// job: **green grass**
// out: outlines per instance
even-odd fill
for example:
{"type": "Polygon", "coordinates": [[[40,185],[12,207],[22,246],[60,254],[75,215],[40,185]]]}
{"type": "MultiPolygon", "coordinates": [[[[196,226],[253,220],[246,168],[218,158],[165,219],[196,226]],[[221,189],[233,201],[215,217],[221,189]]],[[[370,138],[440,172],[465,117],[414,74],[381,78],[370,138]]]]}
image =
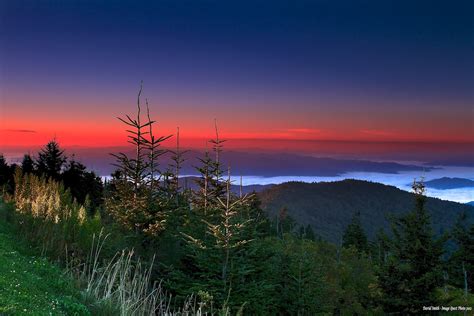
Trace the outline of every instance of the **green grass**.
{"type": "MultiPolygon", "coordinates": [[[[16,238],[14,232],[4,218],[0,215],[0,315],[91,315],[85,305],[81,304],[78,298],[79,294],[68,277],[64,276],[60,268],[52,264],[43,258],[32,255],[32,251],[23,243],[16,238]]],[[[0,202],[0,211],[5,211],[6,205],[0,202]]]]}

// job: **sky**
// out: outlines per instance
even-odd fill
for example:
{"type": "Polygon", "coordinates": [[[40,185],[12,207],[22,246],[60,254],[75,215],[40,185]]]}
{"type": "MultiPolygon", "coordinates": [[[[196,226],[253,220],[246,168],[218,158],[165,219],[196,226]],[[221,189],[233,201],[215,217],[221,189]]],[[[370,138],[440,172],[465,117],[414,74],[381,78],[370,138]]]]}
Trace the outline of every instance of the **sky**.
{"type": "Polygon", "coordinates": [[[216,118],[223,138],[238,140],[241,147],[272,147],[275,142],[298,140],[302,150],[312,141],[378,142],[474,143],[474,1],[193,1],[73,1],[12,1],[0,0],[0,149],[14,146],[35,147],[55,137],[65,146],[103,147],[124,145],[126,141],[124,127],[115,117],[134,113],[138,89],[143,79],[143,96],[148,98],[159,134],[173,134],[179,125],[184,145],[203,148],[204,140],[212,136],[216,118]]]}

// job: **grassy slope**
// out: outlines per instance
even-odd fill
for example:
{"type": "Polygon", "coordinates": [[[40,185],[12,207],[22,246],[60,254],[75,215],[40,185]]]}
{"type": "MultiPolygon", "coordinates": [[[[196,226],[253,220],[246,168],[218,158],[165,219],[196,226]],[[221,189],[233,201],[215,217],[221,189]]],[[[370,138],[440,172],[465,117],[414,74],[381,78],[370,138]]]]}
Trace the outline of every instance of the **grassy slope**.
{"type": "MultiPolygon", "coordinates": [[[[0,216],[0,315],[89,315],[87,308],[76,299],[78,294],[67,277],[63,276],[61,270],[43,258],[30,255],[28,250],[22,243],[15,240],[14,234],[4,219],[0,216]]],[[[7,207],[0,202],[0,208],[7,207]]]]}

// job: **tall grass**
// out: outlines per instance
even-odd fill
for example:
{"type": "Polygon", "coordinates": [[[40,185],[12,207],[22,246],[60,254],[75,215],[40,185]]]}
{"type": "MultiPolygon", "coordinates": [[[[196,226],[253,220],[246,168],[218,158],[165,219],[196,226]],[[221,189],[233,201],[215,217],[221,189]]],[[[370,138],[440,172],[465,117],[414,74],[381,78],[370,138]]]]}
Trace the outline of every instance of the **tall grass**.
{"type": "Polygon", "coordinates": [[[81,239],[81,229],[86,220],[86,211],[84,207],[76,202],[72,197],[69,191],[65,189],[63,185],[51,179],[48,179],[31,174],[22,174],[21,170],[17,169],[15,176],[15,192],[12,200],[15,205],[15,221],[19,230],[23,236],[33,242],[42,249],[42,253],[59,260],[63,259],[64,251],[65,247],[79,256],[86,244],[90,242],[90,238],[81,239]]]}
{"type": "Polygon", "coordinates": [[[134,250],[122,250],[110,259],[105,260],[102,251],[109,235],[95,225],[91,231],[89,222],[93,220],[86,217],[85,208],[73,200],[70,194],[60,183],[30,174],[23,175],[18,171],[15,176],[16,188],[12,201],[16,204],[13,219],[21,235],[42,249],[42,253],[48,255],[55,260],[59,260],[66,264],[66,270],[76,281],[82,292],[84,301],[94,314],[101,315],[119,315],[123,316],[134,315],[142,316],[149,315],[202,315],[202,307],[193,296],[189,297],[182,306],[177,308],[172,306],[173,300],[162,288],[161,283],[153,281],[152,277],[154,258],[148,266],[135,256],[134,250]]]}
{"type": "Polygon", "coordinates": [[[91,300],[96,303],[89,304],[103,315],[136,315],[140,316],[151,315],[202,315],[202,308],[196,304],[196,300],[192,296],[186,300],[184,306],[178,309],[172,309],[172,297],[163,290],[160,283],[153,282],[151,277],[154,263],[154,259],[147,268],[139,259],[135,260],[133,250],[124,250],[107,262],[101,264],[101,251],[108,237],[101,232],[98,236],[94,236],[90,253],[86,262],[76,267],[72,266],[68,269],[73,276],[83,284],[86,300],[91,300]]]}

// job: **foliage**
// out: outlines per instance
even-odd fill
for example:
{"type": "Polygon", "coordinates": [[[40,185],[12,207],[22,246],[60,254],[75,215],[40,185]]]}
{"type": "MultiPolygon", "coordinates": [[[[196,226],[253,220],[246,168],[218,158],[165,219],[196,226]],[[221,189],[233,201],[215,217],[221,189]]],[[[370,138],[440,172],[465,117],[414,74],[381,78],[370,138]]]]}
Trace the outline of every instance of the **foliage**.
{"type": "Polygon", "coordinates": [[[38,153],[38,158],[36,162],[36,168],[39,174],[43,175],[46,177],[50,177],[56,180],[59,180],[61,170],[67,159],[64,154],[64,150],[61,149],[59,143],[54,139],[47,143],[45,147],[38,153]]]}
{"type": "Polygon", "coordinates": [[[199,188],[193,193],[193,208],[200,210],[206,214],[210,211],[215,210],[220,204],[219,199],[225,198],[226,190],[226,183],[223,176],[222,164],[220,160],[220,155],[223,149],[223,145],[226,140],[224,140],[219,137],[219,133],[217,125],[217,121],[215,121],[215,138],[208,141],[212,147],[214,154],[213,158],[207,149],[203,158],[199,158],[201,165],[195,168],[200,175],[196,182],[199,188]]]}
{"type": "Polygon", "coordinates": [[[22,161],[21,166],[22,172],[26,174],[29,173],[33,173],[35,170],[35,164],[33,159],[30,154],[25,154],[22,161]]]}
{"type": "Polygon", "coordinates": [[[457,223],[452,232],[452,238],[456,245],[456,249],[452,255],[448,263],[448,269],[451,283],[461,288],[466,292],[468,291],[472,292],[474,288],[474,224],[468,225],[467,220],[468,214],[462,214],[459,218],[457,223]]]}
{"type": "MultiPolygon", "coordinates": [[[[171,315],[174,313],[170,309],[169,296],[161,289],[161,284],[153,283],[151,278],[154,261],[146,269],[140,260],[135,260],[134,250],[128,251],[123,251],[115,256],[105,264],[101,263],[101,252],[107,237],[100,234],[94,240],[88,259],[82,265],[69,267],[71,274],[83,284],[84,292],[85,296],[90,300],[92,297],[94,304],[90,307],[99,314],[104,315],[104,308],[112,315],[171,315]]],[[[189,304],[185,304],[185,308],[182,312],[189,312],[189,304]]]]}
{"type": "MultiPolygon", "coordinates": [[[[271,219],[277,217],[281,209],[285,207],[288,215],[294,219],[298,225],[310,225],[321,238],[339,245],[345,229],[356,211],[360,211],[360,221],[369,240],[374,240],[379,230],[390,231],[391,227],[390,219],[391,215],[398,217],[403,215],[413,209],[414,194],[388,185],[366,181],[348,179],[343,181],[310,183],[296,182],[289,182],[269,187],[258,194],[263,209],[271,219]]],[[[433,232],[437,236],[450,229],[455,225],[457,217],[463,212],[472,213],[473,207],[469,205],[427,197],[426,202],[426,208],[432,219],[433,232]]],[[[467,223],[474,224],[474,217],[469,217],[467,223]]]]}
{"type": "Polygon", "coordinates": [[[135,150],[135,157],[130,157],[123,153],[112,154],[117,160],[116,166],[119,172],[112,182],[113,188],[106,200],[106,208],[113,218],[125,228],[134,232],[154,237],[164,230],[167,214],[167,208],[169,200],[168,190],[163,190],[159,187],[161,176],[158,169],[157,158],[165,152],[159,149],[160,144],[171,136],[163,136],[155,138],[152,127],[155,122],[150,119],[147,100],[147,120],[142,121],[140,99],[142,91],[141,86],[137,98],[137,112],[135,120],[126,114],[126,119],[119,118],[120,121],[127,125],[128,138],[135,150]],[[165,196],[165,200],[158,196],[165,196]]]}
{"type": "Polygon", "coordinates": [[[416,197],[414,210],[406,215],[395,220],[392,228],[393,236],[389,244],[389,253],[379,275],[381,289],[384,295],[382,299],[385,311],[409,314],[419,313],[423,306],[429,306],[436,305],[436,288],[441,285],[441,256],[443,252],[443,239],[434,240],[430,219],[425,207],[424,183],[414,181],[413,188],[416,197]]]}
{"type": "Polygon", "coordinates": [[[63,182],[65,187],[70,190],[72,196],[76,199],[78,203],[85,206],[89,214],[93,215],[96,209],[98,209],[103,203],[103,187],[101,179],[93,172],[88,172],[83,164],[73,159],[69,160],[65,169],[61,176],[63,182]]]}
{"type": "Polygon", "coordinates": [[[0,202],[1,213],[0,224],[0,315],[29,315],[33,314],[56,315],[90,315],[89,310],[80,300],[80,293],[73,285],[73,280],[63,276],[61,270],[43,258],[32,255],[31,250],[26,247],[22,240],[14,239],[14,232],[11,227],[7,227],[4,217],[8,211],[8,206],[0,202]]]}
{"type": "Polygon", "coordinates": [[[353,215],[351,223],[347,227],[343,235],[343,246],[347,248],[352,246],[360,252],[368,252],[368,244],[367,237],[362,227],[360,220],[360,213],[358,212],[353,215]]]}
{"type": "Polygon", "coordinates": [[[13,193],[14,185],[13,177],[15,166],[13,165],[8,165],[4,156],[0,154],[0,192],[4,195],[13,193]]]}
{"type": "Polygon", "coordinates": [[[294,314],[304,315],[327,314],[365,314],[376,309],[377,287],[375,272],[370,260],[366,256],[361,256],[354,250],[344,249],[342,254],[338,257],[336,247],[326,242],[302,239],[290,234],[285,234],[283,239],[275,237],[267,237],[252,243],[250,253],[254,254],[246,260],[252,259],[253,269],[247,280],[248,284],[244,284],[242,293],[247,301],[245,308],[251,314],[294,314]]]}
{"type": "Polygon", "coordinates": [[[182,233],[189,243],[190,251],[187,260],[193,271],[189,276],[195,281],[191,281],[199,288],[192,288],[197,291],[202,285],[199,280],[206,279],[211,285],[207,288],[215,303],[228,309],[229,299],[234,292],[239,290],[236,285],[246,272],[239,269],[243,268],[242,253],[248,243],[252,241],[251,236],[253,229],[249,233],[249,226],[256,224],[242,213],[248,200],[248,196],[240,197],[233,196],[230,191],[230,171],[228,171],[228,179],[224,183],[227,191],[224,199],[216,197],[219,204],[215,206],[211,204],[207,212],[200,210],[193,209],[197,219],[205,225],[197,227],[205,230],[194,231],[193,235],[182,233]]]}
{"type": "Polygon", "coordinates": [[[18,228],[27,239],[35,240],[36,243],[42,247],[42,251],[49,253],[57,258],[61,258],[68,254],[64,252],[66,248],[71,252],[77,255],[81,252],[80,239],[80,229],[86,220],[86,212],[85,208],[72,199],[70,192],[65,189],[63,185],[55,181],[51,178],[47,179],[39,177],[33,174],[23,174],[19,168],[15,175],[15,184],[16,188],[14,198],[16,212],[18,219],[18,228]]]}

